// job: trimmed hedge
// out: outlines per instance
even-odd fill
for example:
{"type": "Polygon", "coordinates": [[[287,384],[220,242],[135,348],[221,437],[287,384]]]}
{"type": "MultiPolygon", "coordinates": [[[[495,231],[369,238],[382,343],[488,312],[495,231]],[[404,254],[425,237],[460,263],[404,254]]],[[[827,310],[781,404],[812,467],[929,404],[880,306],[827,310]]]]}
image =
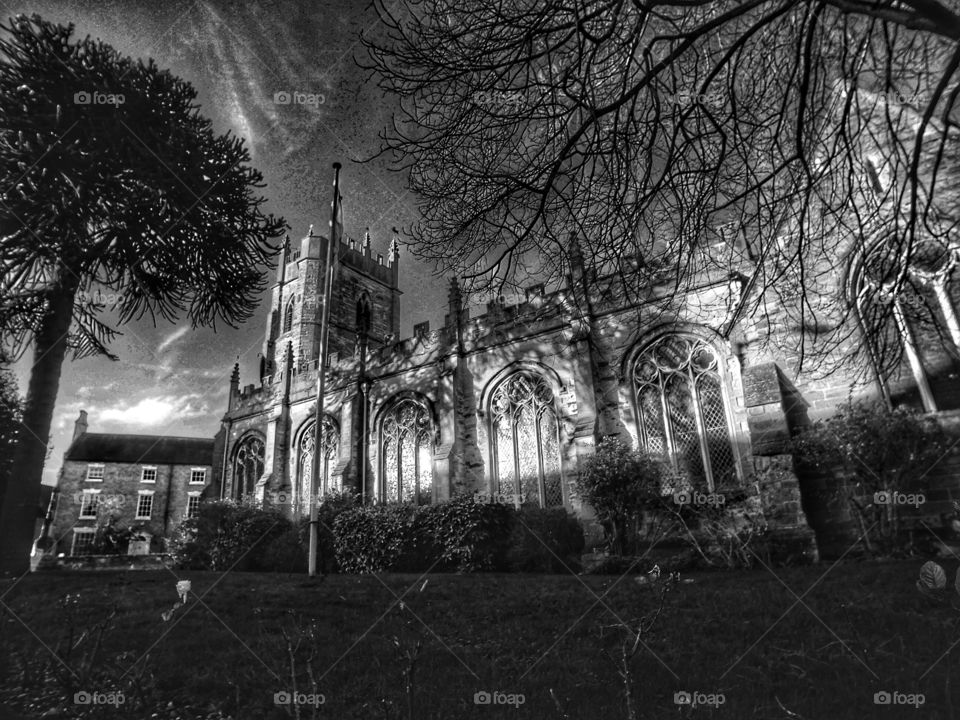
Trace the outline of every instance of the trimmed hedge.
{"type": "Polygon", "coordinates": [[[271,569],[271,545],[279,538],[287,536],[294,525],[277,510],[260,508],[249,504],[223,500],[202,502],[198,515],[182,522],[168,542],[168,548],[177,566],[184,569],[259,571],[271,569]]]}
{"type": "Polygon", "coordinates": [[[579,556],[586,544],[580,523],[563,508],[547,509],[526,506],[519,511],[510,506],[497,503],[478,503],[470,496],[460,496],[448,502],[418,507],[407,505],[378,505],[358,507],[337,517],[334,528],[337,562],[345,572],[405,572],[446,571],[463,572],[486,571],[558,572],[579,569],[579,556]]]}
{"type": "MultiPolygon", "coordinates": [[[[323,572],[369,573],[374,572],[471,572],[480,571],[557,572],[578,571],[585,542],[581,524],[563,508],[543,509],[526,505],[520,510],[498,503],[477,503],[472,496],[461,496],[444,503],[421,506],[402,504],[361,505],[352,495],[328,497],[319,509],[319,561],[323,572]]],[[[295,525],[274,510],[220,501],[202,504],[198,517],[184,522],[169,545],[178,567],[196,569],[273,570],[287,572],[306,572],[309,541],[309,519],[303,518],[295,525]]]]}

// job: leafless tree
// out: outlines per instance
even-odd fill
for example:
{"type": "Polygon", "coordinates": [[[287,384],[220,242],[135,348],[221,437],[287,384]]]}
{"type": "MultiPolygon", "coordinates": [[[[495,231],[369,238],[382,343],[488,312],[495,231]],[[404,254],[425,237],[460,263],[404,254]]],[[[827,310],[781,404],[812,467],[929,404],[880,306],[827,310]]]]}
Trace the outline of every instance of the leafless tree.
{"type": "MultiPolygon", "coordinates": [[[[370,66],[385,90],[400,95],[402,108],[384,137],[384,152],[392,152],[423,202],[413,252],[482,286],[514,282],[530,273],[560,282],[569,270],[571,234],[598,275],[616,277],[626,292],[641,293],[653,277],[669,273],[675,293],[684,291],[706,272],[735,274],[748,285],[743,311],[756,313],[775,303],[795,331],[800,359],[818,357],[863,331],[880,339],[879,361],[899,363],[900,344],[887,341],[895,307],[911,293],[916,263],[940,266],[955,242],[955,110],[960,60],[960,4],[953,0],[748,0],[655,2],[640,0],[377,0],[385,31],[365,39],[370,66]]],[[[842,359],[863,365],[864,342],[842,359]]],[[[928,312],[930,323],[941,332],[936,313],[928,312]]]]}

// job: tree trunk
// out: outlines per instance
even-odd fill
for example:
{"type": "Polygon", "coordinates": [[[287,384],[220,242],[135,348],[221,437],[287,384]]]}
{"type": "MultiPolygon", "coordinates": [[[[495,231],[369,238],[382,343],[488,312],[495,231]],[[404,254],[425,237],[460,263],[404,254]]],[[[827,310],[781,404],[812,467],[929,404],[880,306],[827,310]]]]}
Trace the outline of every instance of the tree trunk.
{"type": "Polygon", "coordinates": [[[34,340],[34,359],[24,407],[22,421],[11,470],[0,506],[0,575],[20,575],[28,572],[32,545],[38,516],[44,465],[52,420],[65,355],[75,296],[79,283],[78,278],[66,268],[48,295],[48,306],[34,340]]]}

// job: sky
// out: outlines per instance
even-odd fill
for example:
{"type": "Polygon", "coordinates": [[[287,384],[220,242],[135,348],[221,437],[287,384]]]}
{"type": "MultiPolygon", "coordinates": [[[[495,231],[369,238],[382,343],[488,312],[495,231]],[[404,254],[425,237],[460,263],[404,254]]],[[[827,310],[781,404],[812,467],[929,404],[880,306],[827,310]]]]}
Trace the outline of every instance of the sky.
{"type": "MultiPolygon", "coordinates": [[[[79,0],[19,3],[0,0],[2,22],[19,13],[38,14],[51,21],[76,24],[78,36],[98,37],[132,58],[149,58],[195,86],[201,108],[219,133],[230,131],[246,140],[254,165],[265,177],[266,211],[286,218],[294,242],[305,236],[311,223],[324,235],[329,226],[334,161],[340,161],[345,235],[360,239],[369,226],[374,253],[386,254],[392,228],[409,229],[418,219],[416,198],[406,190],[406,176],[390,171],[388,158],[374,158],[396,105],[355,62],[363,57],[360,34],[378,32],[376,12],[369,0],[199,0],[79,0]],[[277,102],[277,93],[289,93],[293,103],[277,102]]],[[[54,483],[81,408],[89,413],[89,432],[103,432],[212,437],[226,408],[229,376],[235,361],[241,364],[241,385],[255,383],[268,305],[262,301],[255,317],[239,328],[191,329],[188,322],[170,323],[146,319],[123,326],[111,349],[120,359],[92,358],[65,362],[51,432],[52,452],[44,472],[44,483],[54,483]]],[[[403,249],[400,260],[401,337],[411,336],[414,323],[429,320],[434,328],[443,320],[446,281],[403,249]]],[[[30,349],[15,367],[21,394],[26,393],[33,353],[30,349]]]]}

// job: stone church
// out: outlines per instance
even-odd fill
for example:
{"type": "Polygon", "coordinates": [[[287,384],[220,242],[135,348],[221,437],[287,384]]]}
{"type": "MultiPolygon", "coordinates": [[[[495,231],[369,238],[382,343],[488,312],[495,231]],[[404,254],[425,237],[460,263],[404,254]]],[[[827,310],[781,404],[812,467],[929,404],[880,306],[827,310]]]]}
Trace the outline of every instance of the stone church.
{"type": "MultiPolygon", "coordinates": [[[[279,262],[265,329],[260,376],[244,387],[235,367],[219,445],[222,498],[252,497],[289,506],[294,514],[306,512],[311,464],[319,461],[320,493],[349,489],[369,501],[436,503],[464,493],[509,502],[564,507],[581,516],[594,543],[600,531],[573,491],[579,461],[603,438],[615,434],[670,460],[676,486],[716,494],[744,489],[755,498],[772,532],[799,543],[809,555],[817,552],[814,536],[829,544],[831,521],[801,491],[830,479],[798,479],[788,445],[796,429],[856,396],[893,397],[949,419],[959,400],[956,352],[960,339],[952,292],[945,291],[953,272],[953,262],[931,285],[949,326],[957,329],[954,349],[923,342],[904,326],[905,359],[897,373],[865,379],[839,373],[825,378],[799,369],[795,338],[777,309],[758,316],[745,311],[751,290],[747,260],[729,260],[736,247],[715,246],[728,260],[706,268],[693,288],[678,297],[667,277],[651,276],[645,295],[631,298],[617,289],[621,278],[598,277],[586,270],[576,243],[570,244],[570,274],[560,288],[529,287],[515,303],[491,302],[479,313],[465,307],[461,287],[451,280],[444,326],[415,325],[413,337],[399,339],[399,245],[395,238],[384,255],[373,252],[371,240],[338,242],[329,335],[329,352],[321,433],[314,426],[326,238],[310,233],[279,262]],[[773,342],[755,342],[763,334],[773,342]]],[[[935,516],[955,496],[956,472],[933,478],[926,510],[935,516]]],[[[847,345],[863,341],[852,333],[847,345]]],[[[845,284],[837,282],[838,303],[845,284]]]]}

